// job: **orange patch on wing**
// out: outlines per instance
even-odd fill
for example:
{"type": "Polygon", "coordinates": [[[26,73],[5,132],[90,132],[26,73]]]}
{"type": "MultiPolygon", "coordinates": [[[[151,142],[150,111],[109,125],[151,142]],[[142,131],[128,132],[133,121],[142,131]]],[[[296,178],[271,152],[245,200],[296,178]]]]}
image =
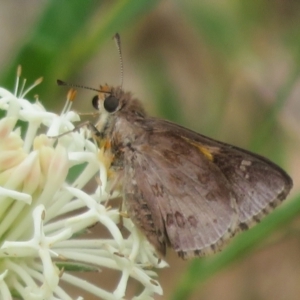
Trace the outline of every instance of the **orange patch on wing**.
{"type": "Polygon", "coordinates": [[[211,161],[213,161],[213,157],[214,158],[212,153],[209,149],[209,148],[206,147],[201,144],[200,144],[195,141],[189,139],[185,137],[181,137],[185,140],[190,144],[197,148],[202,154],[204,154],[205,157],[211,161]]]}

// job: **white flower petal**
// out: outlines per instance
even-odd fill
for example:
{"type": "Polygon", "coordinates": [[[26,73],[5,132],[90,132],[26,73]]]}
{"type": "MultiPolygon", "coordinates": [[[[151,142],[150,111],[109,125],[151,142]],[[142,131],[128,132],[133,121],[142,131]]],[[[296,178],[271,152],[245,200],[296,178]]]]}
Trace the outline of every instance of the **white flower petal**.
{"type": "Polygon", "coordinates": [[[15,200],[22,201],[26,203],[26,204],[30,204],[32,200],[32,197],[28,194],[19,192],[14,190],[8,189],[7,189],[0,187],[0,197],[3,198],[9,197],[15,200]]]}
{"type": "MultiPolygon", "coordinates": [[[[67,103],[61,116],[46,111],[39,101],[33,103],[23,98],[29,89],[18,91],[19,79],[17,81],[15,95],[0,87],[0,109],[6,110],[7,114],[0,122],[0,236],[4,237],[0,250],[0,258],[2,263],[0,269],[0,299],[12,299],[10,288],[17,292],[22,299],[69,300],[73,299],[59,283],[66,282],[94,295],[100,299],[125,299],[129,278],[133,278],[145,288],[136,299],[152,299],[153,294],[163,294],[159,283],[153,279],[156,275],[154,270],[147,270],[150,266],[158,268],[165,267],[166,263],[158,259],[152,247],[134,226],[130,219],[123,219],[124,226],[128,232],[128,238],[124,238],[117,224],[121,221],[118,209],[111,209],[102,204],[118,195],[118,190],[112,195],[106,192],[107,187],[107,172],[110,162],[105,158],[104,153],[93,140],[87,126],[75,129],[73,122],[80,120],[79,115],[69,110],[73,104],[67,103]],[[67,265],[73,263],[92,271],[103,267],[112,269],[121,273],[120,281],[114,292],[105,290],[58,268],[59,263],[67,265]],[[111,238],[78,239],[77,235],[88,232],[90,226],[97,223],[111,233],[111,238]],[[101,184],[88,193],[82,190],[90,181],[97,182],[94,175],[98,175],[101,184]],[[70,181],[66,180],[76,166],[81,168],[80,174],[70,181]],[[20,134],[25,130],[16,127],[18,119],[27,123],[25,135],[20,134]],[[47,135],[55,137],[50,139],[44,134],[38,134],[42,124],[46,127],[47,135]]],[[[78,295],[77,300],[83,299],[78,295]]]]}

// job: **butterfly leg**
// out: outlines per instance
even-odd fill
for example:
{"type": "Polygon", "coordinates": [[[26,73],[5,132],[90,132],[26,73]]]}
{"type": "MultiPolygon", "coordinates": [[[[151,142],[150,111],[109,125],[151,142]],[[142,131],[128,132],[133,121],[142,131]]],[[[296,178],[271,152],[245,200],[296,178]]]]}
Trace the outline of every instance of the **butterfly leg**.
{"type": "Polygon", "coordinates": [[[47,136],[50,138],[59,138],[71,133],[75,132],[81,128],[86,127],[91,131],[92,135],[97,137],[101,137],[101,135],[99,131],[97,129],[94,124],[89,121],[86,121],[74,127],[74,129],[70,130],[67,131],[55,136],[47,136]]]}

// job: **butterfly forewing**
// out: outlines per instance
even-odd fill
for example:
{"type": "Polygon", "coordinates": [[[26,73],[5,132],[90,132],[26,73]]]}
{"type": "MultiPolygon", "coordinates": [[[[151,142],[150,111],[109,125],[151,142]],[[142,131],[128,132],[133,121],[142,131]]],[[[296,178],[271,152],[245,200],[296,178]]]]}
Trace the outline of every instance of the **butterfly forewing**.
{"type": "Polygon", "coordinates": [[[237,204],[239,208],[239,225],[241,229],[246,229],[259,221],[285,199],[292,186],[292,182],[289,176],[281,169],[270,161],[258,156],[236,148],[224,148],[214,152],[214,162],[224,174],[230,183],[233,190],[237,197],[237,204]]]}
{"type": "Polygon", "coordinates": [[[220,250],[229,238],[241,229],[245,229],[257,222],[285,198],[292,186],[291,180],[286,173],[277,166],[262,157],[232,146],[215,141],[167,121],[150,118],[141,124],[147,133],[147,143],[133,143],[124,153],[125,165],[124,188],[125,200],[130,214],[137,225],[146,235],[150,241],[163,254],[168,243],[181,256],[185,258],[204,255],[220,250]]]}

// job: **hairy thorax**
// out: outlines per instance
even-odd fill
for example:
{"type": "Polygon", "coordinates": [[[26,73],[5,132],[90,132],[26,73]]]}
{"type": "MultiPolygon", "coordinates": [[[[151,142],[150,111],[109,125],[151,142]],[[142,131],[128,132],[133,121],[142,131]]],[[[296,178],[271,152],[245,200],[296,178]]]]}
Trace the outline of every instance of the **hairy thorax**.
{"type": "Polygon", "coordinates": [[[146,137],[149,132],[144,128],[140,126],[140,120],[145,117],[139,113],[138,115],[134,109],[130,114],[123,115],[122,112],[117,112],[116,114],[109,116],[109,117],[103,131],[103,140],[107,142],[105,142],[105,155],[112,157],[111,166],[112,170],[122,170],[124,161],[124,155],[129,152],[138,151],[138,148],[147,140],[146,137]]]}

